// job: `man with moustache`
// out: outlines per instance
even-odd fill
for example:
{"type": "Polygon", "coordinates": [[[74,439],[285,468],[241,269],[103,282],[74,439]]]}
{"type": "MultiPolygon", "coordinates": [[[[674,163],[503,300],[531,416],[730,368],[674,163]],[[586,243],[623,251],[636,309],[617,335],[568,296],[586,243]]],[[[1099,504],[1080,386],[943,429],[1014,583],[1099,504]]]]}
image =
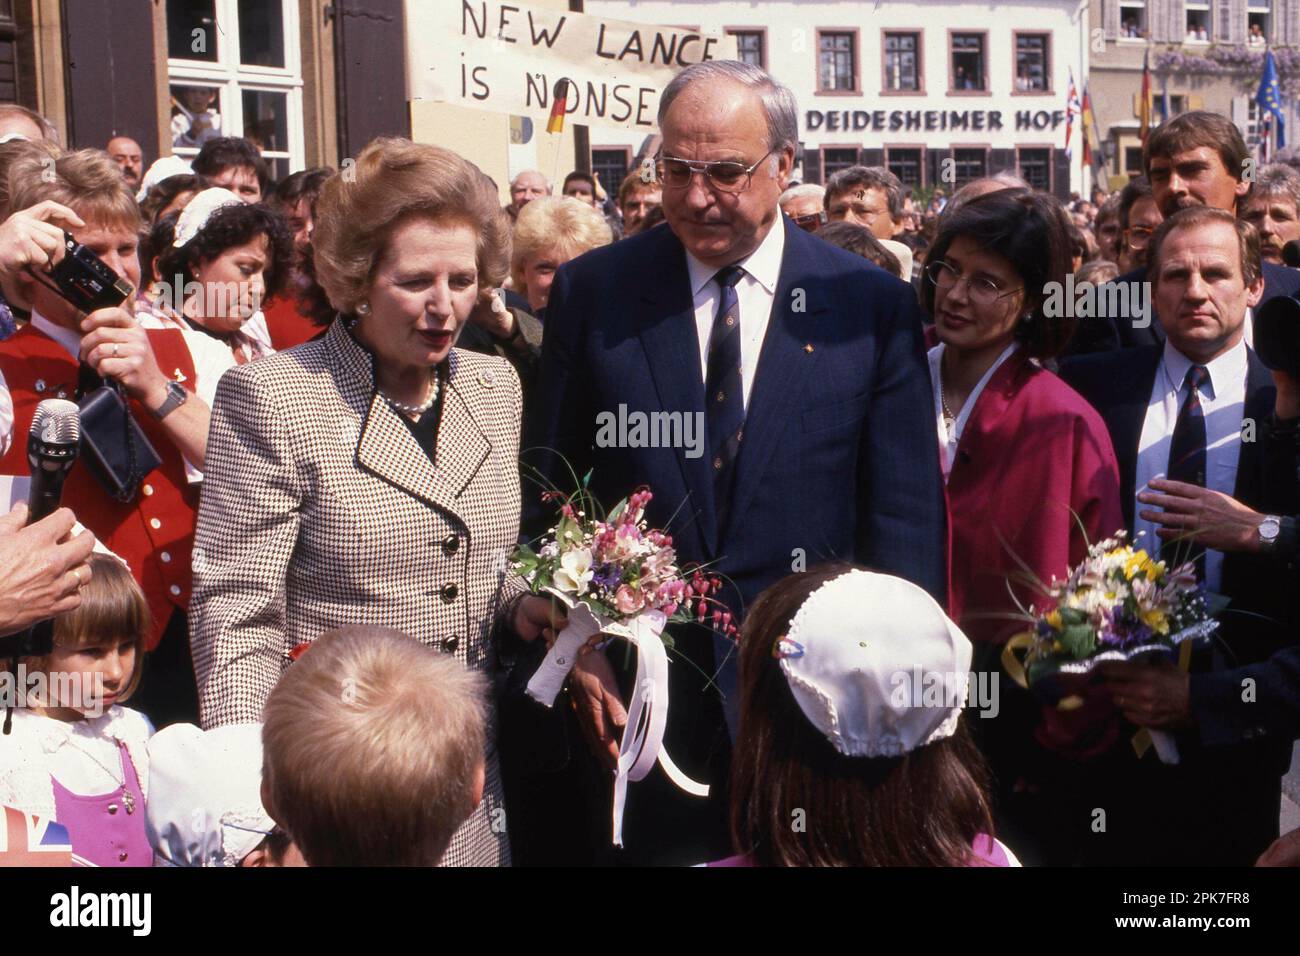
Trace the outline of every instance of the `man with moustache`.
{"type": "MultiPolygon", "coordinates": [[[[794,571],[836,558],[913,580],[944,604],[946,588],[944,506],[917,303],[909,285],[800,229],[780,214],[778,198],[788,183],[797,143],[797,105],[791,92],[759,67],[734,61],[708,61],[683,69],[663,91],[658,118],[663,140],[657,167],[667,225],[583,255],[560,268],[552,286],[539,380],[522,447],[543,450],[535,460],[544,476],[564,491],[590,472],[590,491],[608,507],[643,484],[653,489],[647,523],[670,532],[681,564],[707,563],[728,582],[719,597],[739,619],[763,589],[794,571]],[[707,431],[705,448],[598,447],[597,415],[622,407],[652,416],[664,412],[697,416],[707,431]]],[[[711,787],[708,799],[684,795],[657,768],[629,788],[624,830],[627,862],[690,863],[728,855],[725,788],[737,699],[734,645],[701,628],[675,628],[666,748],[683,773],[711,787]]],[[[613,768],[626,715],[613,664],[604,650],[583,654],[568,683],[582,725],[604,766],[613,768]]],[[[538,510],[532,531],[545,531],[552,514],[538,510]]]]}
{"type": "Polygon", "coordinates": [[[1268,264],[1283,265],[1283,247],[1289,242],[1300,240],[1300,171],[1283,164],[1271,164],[1260,169],[1247,200],[1243,217],[1260,231],[1262,257],[1268,264]]]}
{"type": "Polygon", "coordinates": [[[109,156],[122,172],[123,177],[133,192],[139,189],[143,173],[143,159],[141,147],[135,140],[127,136],[119,135],[110,139],[106,147],[109,156]]]}
{"type": "MultiPolygon", "coordinates": [[[[1151,184],[1155,201],[1165,219],[1182,209],[1200,205],[1219,209],[1242,215],[1253,184],[1247,176],[1251,168],[1250,153],[1236,125],[1219,114],[1200,110],[1181,114],[1153,131],[1143,149],[1143,171],[1151,184]]],[[[1079,322],[1079,332],[1069,351],[1076,354],[1163,343],[1165,334],[1157,316],[1124,315],[1089,318],[1079,322]]],[[[1293,295],[1300,291],[1300,272],[1265,261],[1262,274],[1265,287],[1259,305],[1278,295],[1293,295]]],[[[1136,283],[1146,281],[1145,271],[1139,269],[1120,276],[1115,282],[1136,283]]],[[[1250,313],[1246,314],[1244,336],[1248,346],[1254,341],[1250,313]]],[[[1143,301],[1130,295],[1129,301],[1143,301]]]]}
{"type": "MultiPolygon", "coordinates": [[[[1171,664],[1104,664],[1102,671],[1117,706],[1133,724],[1176,732],[1183,763],[1167,766],[1150,757],[1117,770],[1115,806],[1107,808],[1107,837],[1097,840],[1098,862],[1180,865],[1250,865],[1278,836],[1280,780],[1290,761],[1290,739],[1278,734],[1232,737],[1216,728],[1205,708],[1227,668],[1263,661],[1295,637],[1283,624],[1291,617],[1292,593],[1284,565],[1263,554],[1214,550],[1180,537],[1183,529],[1160,509],[1182,510],[1170,495],[1181,488],[1213,493],[1266,513],[1269,478],[1261,443],[1243,440],[1243,422],[1268,420],[1276,399],[1272,376],[1245,342],[1246,315],[1264,295],[1257,230],[1222,210],[1192,203],[1166,220],[1152,238],[1149,269],[1164,342],[1143,347],[1071,359],[1061,364],[1060,376],[1093,404],[1107,424],[1120,466],[1122,507],[1137,544],[1172,567],[1191,559],[1206,590],[1231,599],[1212,647],[1197,649],[1189,675],[1171,664]]],[[[1276,705],[1260,703],[1261,714],[1276,705]]]]}

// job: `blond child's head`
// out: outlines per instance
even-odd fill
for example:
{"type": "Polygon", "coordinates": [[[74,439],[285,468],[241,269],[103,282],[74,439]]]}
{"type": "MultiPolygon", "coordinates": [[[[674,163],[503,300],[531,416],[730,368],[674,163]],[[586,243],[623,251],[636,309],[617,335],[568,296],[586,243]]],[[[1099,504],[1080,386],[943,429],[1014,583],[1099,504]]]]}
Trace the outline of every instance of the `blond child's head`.
{"type": "Polygon", "coordinates": [[[454,833],[481,800],[484,776],[486,689],[481,678],[448,657],[397,631],[379,626],[349,626],[323,634],[284,675],[265,704],[263,733],[263,802],[271,816],[287,831],[310,866],[435,865],[441,859],[454,833]]]}
{"type": "Polygon", "coordinates": [[[93,576],[81,587],[81,605],[53,620],[53,649],[48,655],[24,660],[30,675],[40,672],[44,684],[30,686],[35,693],[34,706],[65,721],[98,716],[110,706],[126,702],[139,684],[146,635],[151,631],[151,616],[146,599],[127,566],[115,557],[94,552],[87,561],[93,576]]]}

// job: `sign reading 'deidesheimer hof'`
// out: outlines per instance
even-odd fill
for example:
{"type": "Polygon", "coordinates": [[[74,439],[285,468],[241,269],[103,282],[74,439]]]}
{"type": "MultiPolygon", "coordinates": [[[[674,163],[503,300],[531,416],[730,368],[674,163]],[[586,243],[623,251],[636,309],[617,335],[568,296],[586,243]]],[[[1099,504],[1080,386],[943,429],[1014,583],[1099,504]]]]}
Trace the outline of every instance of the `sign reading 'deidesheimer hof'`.
{"type": "Polygon", "coordinates": [[[683,29],[617,21],[598,16],[483,0],[439,0],[435,3],[408,0],[405,6],[410,98],[446,102],[468,107],[547,119],[558,79],[568,78],[565,110],[570,122],[651,131],[656,128],[656,113],[661,89],[683,68],[699,61],[736,58],[735,37],[709,35],[683,29]]]}

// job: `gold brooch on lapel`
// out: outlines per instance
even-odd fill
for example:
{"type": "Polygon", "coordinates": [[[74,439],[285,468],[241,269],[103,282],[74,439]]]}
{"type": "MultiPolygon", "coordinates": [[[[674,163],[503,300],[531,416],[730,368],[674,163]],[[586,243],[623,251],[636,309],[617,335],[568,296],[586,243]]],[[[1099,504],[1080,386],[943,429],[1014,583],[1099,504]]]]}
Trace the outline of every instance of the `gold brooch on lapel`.
{"type": "Polygon", "coordinates": [[[179,367],[174,370],[174,380],[179,383],[184,383],[187,379],[187,377],[179,367]]]}
{"type": "Polygon", "coordinates": [[[807,343],[804,347],[804,351],[810,354],[814,352],[814,347],[811,343],[807,343]]]}
{"type": "Polygon", "coordinates": [[[494,372],[489,369],[485,369],[479,372],[478,380],[481,385],[486,388],[492,388],[496,382],[496,378],[494,372]]]}

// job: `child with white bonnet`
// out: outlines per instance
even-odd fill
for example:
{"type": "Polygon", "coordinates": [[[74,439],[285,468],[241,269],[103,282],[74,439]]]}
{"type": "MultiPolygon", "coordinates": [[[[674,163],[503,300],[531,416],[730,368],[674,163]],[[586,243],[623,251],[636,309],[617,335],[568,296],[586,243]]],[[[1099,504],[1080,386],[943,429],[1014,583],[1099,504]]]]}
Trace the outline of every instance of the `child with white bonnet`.
{"type": "Polygon", "coordinates": [[[736,855],[713,866],[1018,866],[1014,854],[994,838],[986,768],[962,721],[972,653],[971,643],[924,590],[903,579],[837,564],[792,575],[767,588],[749,611],[743,630],[739,663],[740,722],[731,765],[731,834],[736,855]]]}
{"type": "Polygon", "coordinates": [[[152,788],[147,817],[149,839],[154,849],[155,865],[186,867],[245,867],[306,865],[285,833],[276,826],[261,801],[262,768],[261,723],[224,726],[205,731],[191,724],[174,724],[155,734],[149,743],[152,788]]]}

